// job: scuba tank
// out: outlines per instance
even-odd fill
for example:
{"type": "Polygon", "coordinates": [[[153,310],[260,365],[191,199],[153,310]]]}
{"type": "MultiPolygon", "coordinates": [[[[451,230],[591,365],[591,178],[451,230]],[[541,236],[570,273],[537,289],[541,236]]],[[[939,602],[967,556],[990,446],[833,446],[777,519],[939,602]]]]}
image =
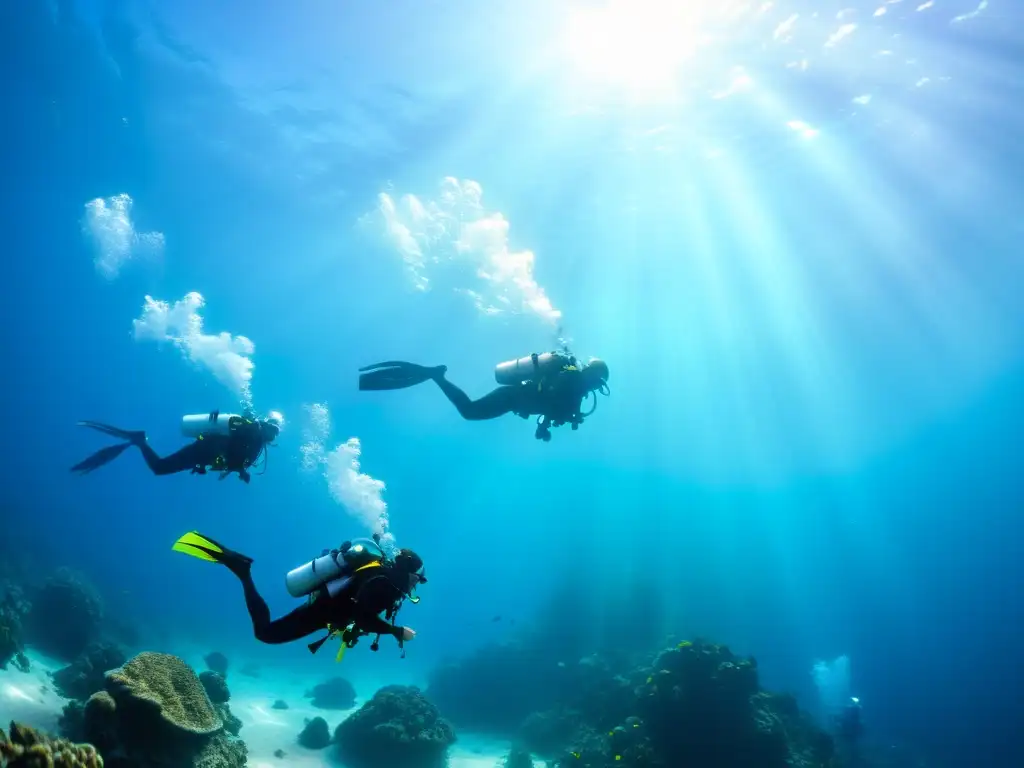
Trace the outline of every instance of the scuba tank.
{"type": "Polygon", "coordinates": [[[242,422],[242,417],[236,414],[223,414],[215,411],[211,413],[187,415],[182,418],[181,425],[182,435],[191,438],[198,438],[203,435],[228,435],[236,424],[242,422]]]}
{"type": "Polygon", "coordinates": [[[546,376],[560,371],[567,362],[571,364],[573,360],[554,352],[548,352],[540,354],[534,354],[517,359],[501,363],[495,367],[495,379],[499,385],[516,385],[523,382],[536,381],[546,376]]]}
{"type": "Polygon", "coordinates": [[[297,598],[306,596],[328,583],[352,573],[357,569],[373,562],[378,562],[384,559],[385,555],[377,543],[370,539],[355,539],[341,550],[328,552],[290,571],[285,578],[286,588],[291,595],[297,598]]]}

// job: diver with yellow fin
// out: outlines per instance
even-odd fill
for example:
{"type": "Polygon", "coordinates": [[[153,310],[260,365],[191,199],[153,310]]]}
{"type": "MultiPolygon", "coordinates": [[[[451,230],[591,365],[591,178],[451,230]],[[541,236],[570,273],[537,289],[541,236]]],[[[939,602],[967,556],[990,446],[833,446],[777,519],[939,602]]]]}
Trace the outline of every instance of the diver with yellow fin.
{"type": "Polygon", "coordinates": [[[400,549],[392,560],[379,545],[379,536],[345,542],[337,550],[324,550],[320,556],[290,571],[285,578],[286,588],[293,597],[308,597],[307,602],[280,618],[271,619],[269,608],[257,590],[251,574],[253,559],[229,549],[193,530],[180,538],[173,546],[174,550],[227,567],[240,581],[256,639],[267,644],[289,643],[325,629],[329,634],[307,646],[314,654],[329,637],[340,635],[343,649],[354,646],[362,635],[377,634],[370,649],[377,651],[380,635],[394,635],[404,652],[404,643],[416,637],[413,629],[395,624],[397,613],[406,599],[417,602],[414,592],[418,584],[427,582],[422,559],[412,550],[400,549]]]}
{"type": "Polygon", "coordinates": [[[550,428],[569,423],[574,431],[597,407],[596,393],[608,395],[609,367],[604,361],[594,358],[582,366],[569,352],[547,352],[501,363],[495,368],[495,378],[499,386],[479,399],[472,400],[458,387],[445,378],[447,366],[427,367],[400,361],[383,362],[360,369],[359,389],[363,391],[404,389],[432,379],[466,420],[490,420],[512,412],[524,419],[537,416],[536,439],[551,440],[550,428]],[[592,393],[595,401],[589,411],[583,412],[583,402],[592,393]]]}
{"type": "Polygon", "coordinates": [[[87,474],[115,459],[129,447],[137,446],[149,468],[157,477],[189,470],[192,474],[205,474],[209,469],[220,473],[220,480],[235,471],[244,483],[250,483],[251,476],[248,470],[266,455],[266,448],[274,443],[283,426],[283,416],[274,410],[261,420],[249,412],[243,415],[221,413],[214,411],[208,414],[185,415],[182,419],[181,426],[182,434],[195,440],[169,456],[160,457],[149,444],[144,431],[131,431],[92,421],[82,421],[77,424],[125,441],[98,451],[71,468],[72,472],[87,474]]]}

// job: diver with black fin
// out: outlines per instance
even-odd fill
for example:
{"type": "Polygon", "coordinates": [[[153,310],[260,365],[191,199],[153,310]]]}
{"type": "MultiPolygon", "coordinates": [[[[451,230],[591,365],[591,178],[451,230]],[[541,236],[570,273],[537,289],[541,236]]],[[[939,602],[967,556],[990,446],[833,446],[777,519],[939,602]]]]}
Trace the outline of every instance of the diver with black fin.
{"type": "Polygon", "coordinates": [[[582,367],[568,350],[531,355],[499,364],[495,370],[495,378],[499,386],[479,399],[471,400],[465,392],[445,378],[447,366],[427,367],[400,361],[383,362],[360,369],[359,389],[364,391],[404,389],[432,379],[466,420],[490,420],[512,412],[524,419],[537,416],[536,439],[551,440],[550,428],[569,423],[574,431],[597,407],[596,393],[608,395],[609,368],[605,362],[595,357],[582,367]],[[583,412],[583,402],[592,393],[595,401],[589,411],[583,412]]]}
{"type": "Polygon", "coordinates": [[[412,550],[400,549],[393,559],[388,558],[379,543],[379,537],[347,541],[336,550],[326,550],[318,557],[294,569],[285,576],[286,588],[293,597],[308,597],[308,601],[281,618],[271,619],[269,608],[257,590],[251,574],[252,558],[230,550],[210,538],[193,531],[182,536],[173,546],[174,550],[227,567],[241,582],[256,639],[267,644],[289,643],[325,629],[329,635],[307,646],[314,654],[326,640],[335,635],[341,635],[342,649],[354,646],[361,636],[375,634],[379,637],[370,647],[377,650],[380,635],[393,635],[404,650],[404,643],[416,637],[413,629],[395,624],[398,611],[406,599],[417,602],[414,592],[418,584],[427,582],[422,559],[412,550]]]}
{"type": "Polygon", "coordinates": [[[249,413],[243,415],[215,412],[183,416],[181,426],[183,435],[194,438],[192,443],[165,457],[159,456],[149,444],[144,431],[131,431],[92,421],[82,421],[77,424],[126,441],[100,450],[71,468],[72,472],[87,474],[115,459],[129,447],[138,447],[147,465],[154,474],[160,476],[186,471],[196,474],[205,474],[209,470],[220,472],[220,480],[234,471],[245,484],[251,481],[249,469],[265,456],[267,447],[273,444],[283,427],[284,419],[280,412],[272,411],[262,420],[249,413]]]}

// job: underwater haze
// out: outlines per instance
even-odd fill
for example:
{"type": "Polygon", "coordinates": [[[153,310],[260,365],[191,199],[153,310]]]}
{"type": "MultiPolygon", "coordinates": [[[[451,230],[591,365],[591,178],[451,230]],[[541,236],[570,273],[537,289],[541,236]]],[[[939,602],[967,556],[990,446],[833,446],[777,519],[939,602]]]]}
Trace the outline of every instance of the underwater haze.
{"type": "MultiPolygon", "coordinates": [[[[0,5],[2,124],[4,446],[0,577],[37,584],[65,565],[94,587],[128,648],[175,653],[196,666],[210,650],[261,668],[268,698],[342,674],[366,700],[382,684],[428,686],[439,665],[513,642],[541,642],[551,675],[591,654],[644,653],[703,638],[756,658],[762,687],[791,692],[829,728],[825,669],[841,668],[843,695],[860,699],[867,742],[904,760],[866,765],[1019,766],[1024,631],[1024,460],[1019,439],[1024,426],[1024,9],[1006,0],[852,0],[848,3],[573,0],[234,3],[211,0],[10,0],[0,5]],[[226,569],[171,551],[175,540],[193,529],[253,558],[253,576],[276,617],[299,603],[284,590],[284,574],[345,540],[382,532],[422,555],[428,580],[398,619],[418,632],[403,657],[390,637],[373,654],[364,640],[335,665],[336,644],[312,656],[303,641],[275,646],[256,641],[237,581],[226,569]],[[431,380],[403,391],[359,391],[358,368],[389,359],[439,367],[474,399],[494,389],[496,364],[558,349],[608,362],[608,394],[578,428],[554,427],[550,442],[536,439],[533,419],[464,420],[431,380]],[[113,440],[76,424],[84,419],[142,431],[161,456],[185,445],[180,419],[186,415],[281,411],[285,427],[247,484],[215,473],[154,476],[134,448],[86,476],[68,469],[113,440]]],[[[0,725],[15,718],[25,687],[0,682],[0,725]]]]}

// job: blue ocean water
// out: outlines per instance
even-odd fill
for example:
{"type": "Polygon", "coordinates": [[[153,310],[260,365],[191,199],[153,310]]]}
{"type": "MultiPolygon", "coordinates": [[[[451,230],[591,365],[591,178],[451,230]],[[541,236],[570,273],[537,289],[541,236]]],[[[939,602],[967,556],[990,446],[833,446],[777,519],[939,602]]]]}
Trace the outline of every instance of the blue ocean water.
{"type": "Polygon", "coordinates": [[[228,574],[169,550],[176,537],[194,527],[255,558],[254,575],[276,615],[292,607],[282,574],[340,540],[372,532],[384,503],[396,542],[422,553],[430,580],[402,618],[419,633],[402,660],[392,648],[353,651],[343,671],[356,682],[423,681],[435,665],[543,621],[556,656],[599,643],[646,649],[670,634],[708,636],[757,657],[763,684],[815,702],[813,663],[847,655],[871,739],[912,746],[936,765],[1015,765],[1022,616],[1019,513],[1024,509],[1021,211],[1021,14],[1005,2],[739,4],[670,13],[643,2],[598,30],[578,31],[601,4],[524,2],[254,3],[38,2],[3,4],[3,241],[7,296],[1,304],[5,371],[4,537],[42,570],[65,563],[89,575],[112,613],[163,649],[206,647],[314,674],[330,674],[331,659],[253,641],[237,584],[228,574]],[[609,361],[611,394],[575,433],[562,426],[546,444],[519,418],[464,422],[431,383],[402,392],[357,392],[356,369],[388,358],[448,366],[449,378],[477,397],[494,386],[493,365],[565,342],[579,355],[609,361]],[[252,484],[186,474],[154,478],[134,450],[86,478],[67,469],[106,442],[74,424],[85,418],[145,431],[161,454],[179,448],[181,415],[236,408],[246,388],[257,411],[282,410],[287,427],[252,484]],[[577,589],[579,612],[554,619],[544,608],[565,588],[577,589]],[[327,409],[330,432],[311,423],[327,409]]]}

